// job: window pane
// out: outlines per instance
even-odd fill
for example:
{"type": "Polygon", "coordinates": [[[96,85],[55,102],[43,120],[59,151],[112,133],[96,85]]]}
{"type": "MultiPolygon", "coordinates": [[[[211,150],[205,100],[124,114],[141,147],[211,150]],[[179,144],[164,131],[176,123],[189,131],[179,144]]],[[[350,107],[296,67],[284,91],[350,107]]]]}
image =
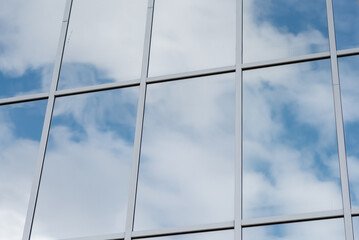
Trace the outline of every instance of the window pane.
{"type": "Polygon", "coordinates": [[[39,145],[44,117],[46,108],[46,101],[36,101],[36,102],[16,104],[4,106],[0,106],[0,224],[0,239],[13,240],[18,240],[22,238],[23,230],[26,216],[32,181],[39,149],[39,145]]]}
{"type": "Polygon", "coordinates": [[[345,133],[346,153],[347,155],[351,195],[352,205],[357,207],[359,204],[359,151],[358,147],[359,133],[359,113],[357,107],[359,103],[359,72],[358,68],[359,60],[359,56],[353,56],[355,57],[339,58],[339,63],[340,77],[342,96],[342,101],[344,124],[345,133]]]}
{"type": "Polygon", "coordinates": [[[156,0],[155,7],[153,33],[151,51],[150,72],[150,76],[161,75],[219,67],[230,65],[234,65],[235,49],[235,0],[156,0]]]}
{"type": "Polygon", "coordinates": [[[245,218],[260,217],[337,209],[342,208],[334,112],[330,64],[328,60],[319,61],[246,71],[243,75],[243,148],[244,167],[243,186],[243,214],[245,218]]]}
{"type": "Polygon", "coordinates": [[[333,0],[335,23],[336,36],[337,46],[338,49],[345,49],[350,48],[359,47],[359,29],[358,25],[359,19],[359,4],[358,0],[333,0]]]}
{"type": "Polygon", "coordinates": [[[147,0],[74,0],[72,8],[63,61],[58,88],[61,89],[135,79],[140,78],[144,40],[145,23],[146,19],[147,0]]]}
{"type": "Polygon", "coordinates": [[[311,240],[325,239],[332,240],[345,240],[344,228],[344,224],[343,219],[329,219],[331,220],[326,220],[294,223],[275,225],[264,226],[244,228],[243,231],[243,239],[246,240],[278,240],[282,239],[289,240],[296,240],[300,239],[311,240]]]}
{"type": "Polygon", "coordinates": [[[217,222],[233,220],[234,176],[234,74],[229,74],[149,85],[148,89],[144,125],[136,209],[135,228],[137,230],[217,222]]]}
{"type": "Polygon", "coordinates": [[[353,224],[354,236],[354,240],[355,238],[356,240],[359,239],[359,217],[354,217],[352,218],[353,224]]]}
{"type": "Polygon", "coordinates": [[[64,9],[65,1],[51,0],[12,0],[10,1],[1,1],[0,18],[0,98],[31,93],[48,92],[50,85],[55,57],[57,49],[62,20],[64,9]]]}
{"type": "Polygon", "coordinates": [[[327,21],[325,0],[303,0],[299,1],[293,0],[277,0],[273,1],[251,0],[244,0],[243,33],[243,57],[245,62],[261,61],[271,59],[283,58],[320,52],[329,50],[327,21]]]}
{"type": "Polygon", "coordinates": [[[192,234],[175,235],[153,238],[147,238],[145,239],[154,240],[232,240],[234,239],[234,235],[233,231],[218,231],[214,232],[208,232],[192,234]]]}
{"type": "Polygon", "coordinates": [[[132,160],[135,122],[137,106],[138,88],[127,88],[123,89],[59,98],[56,100],[44,166],[34,224],[32,239],[59,239],[84,236],[116,233],[124,231],[126,210],[128,201],[129,182],[132,160]]]}

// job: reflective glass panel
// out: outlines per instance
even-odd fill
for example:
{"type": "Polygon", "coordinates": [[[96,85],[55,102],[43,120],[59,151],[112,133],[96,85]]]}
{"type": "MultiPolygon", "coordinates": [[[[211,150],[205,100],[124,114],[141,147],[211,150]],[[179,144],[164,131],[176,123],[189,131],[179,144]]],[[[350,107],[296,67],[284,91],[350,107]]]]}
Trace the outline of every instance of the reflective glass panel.
{"type": "Polygon", "coordinates": [[[143,136],[139,175],[135,223],[135,230],[217,222],[233,220],[234,176],[234,74],[221,75],[149,85],[148,89],[143,131],[143,136]]]}
{"type": "Polygon", "coordinates": [[[325,0],[275,0],[271,1],[253,0],[244,0],[243,21],[243,54],[244,62],[262,61],[272,59],[283,58],[320,52],[329,50],[328,33],[325,0]]]}
{"type": "Polygon", "coordinates": [[[356,240],[359,239],[359,217],[354,217],[352,218],[353,224],[354,236],[354,240],[355,238],[356,240]]]}
{"type": "Polygon", "coordinates": [[[301,240],[299,239],[312,240],[324,239],[333,240],[345,240],[344,227],[344,223],[343,219],[331,219],[327,220],[304,222],[294,223],[274,225],[243,228],[243,240],[279,240],[283,239],[288,240],[301,240]]]}
{"type": "Polygon", "coordinates": [[[0,106],[0,239],[13,240],[17,240],[22,239],[23,230],[26,216],[32,181],[38,155],[40,141],[46,107],[46,101],[40,101],[2,106],[0,106]]]}
{"type": "Polygon", "coordinates": [[[134,131],[136,119],[138,88],[121,89],[66,97],[56,99],[54,111],[46,154],[38,201],[36,211],[33,230],[31,239],[61,239],[65,238],[116,233],[124,231],[126,210],[128,201],[129,182],[133,153],[134,131]]]}
{"type": "Polygon", "coordinates": [[[74,0],[71,14],[64,55],[58,88],[60,89],[113,82],[140,78],[144,40],[144,35],[146,18],[147,0],[74,0]]]}
{"type": "Polygon", "coordinates": [[[359,136],[359,114],[358,110],[359,100],[359,72],[358,68],[359,60],[359,56],[355,56],[353,57],[339,58],[339,67],[342,98],[342,102],[345,134],[346,152],[348,163],[349,179],[351,194],[352,205],[358,207],[359,205],[359,150],[358,146],[359,136]]]}
{"type": "Polygon", "coordinates": [[[45,92],[49,91],[53,68],[53,64],[55,59],[64,10],[65,0],[12,0],[10,1],[0,0],[0,93],[0,98],[33,93],[45,92]]]}
{"type": "Polygon", "coordinates": [[[334,113],[332,85],[329,60],[322,60],[313,62],[288,65],[247,71],[243,73],[243,164],[244,171],[243,180],[243,214],[244,218],[260,217],[337,209],[342,208],[341,194],[334,113]]]}
{"type": "Polygon", "coordinates": [[[155,4],[153,32],[151,50],[150,69],[149,76],[170,74],[230,65],[234,65],[235,49],[235,0],[157,0],[155,4]]]}
{"type": "Polygon", "coordinates": [[[153,238],[147,238],[145,239],[154,240],[232,240],[234,239],[234,235],[233,231],[218,231],[214,232],[208,232],[192,234],[188,234],[176,235],[168,236],[153,238]]]}
{"type": "Polygon", "coordinates": [[[333,0],[334,14],[335,21],[336,39],[338,49],[345,49],[350,48],[359,47],[359,28],[358,24],[359,20],[359,0],[333,0]]]}

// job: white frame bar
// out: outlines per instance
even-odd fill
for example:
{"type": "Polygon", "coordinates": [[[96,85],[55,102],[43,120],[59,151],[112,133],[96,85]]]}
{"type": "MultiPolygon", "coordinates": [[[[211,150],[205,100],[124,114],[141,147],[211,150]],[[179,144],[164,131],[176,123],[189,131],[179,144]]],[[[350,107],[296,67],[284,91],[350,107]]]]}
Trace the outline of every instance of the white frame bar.
{"type": "Polygon", "coordinates": [[[39,93],[37,94],[33,94],[29,95],[12,97],[8,98],[0,99],[0,106],[3,105],[13,104],[18,103],[30,101],[43,100],[48,98],[49,96],[49,94],[45,93],[39,93]]]}
{"type": "Polygon", "coordinates": [[[64,49],[68,26],[71,9],[73,0],[67,0],[65,10],[60,36],[57,54],[53,72],[50,91],[49,93],[47,107],[44,122],[40,143],[38,160],[34,176],[34,180],[32,186],[26,219],[24,229],[23,236],[22,240],[30,240],[33,223],[35,215],[35,211],[39,192],[40,185],[46,150],[47,142],[49,134],[51,122],[52,115],[55,101],[55,94],[58,82],[62,59],[64,49]]]}
{"type": "Polygon", "coordinates": [[[242,143],[242,125],[243,120],[242,113],[243,101],[242,97],[243,75],[242,71],[243,55],[242,56],[243,48],[243,0],[236,0],[236,55],[235,90],[235,183],[235,187],[234,191],[235,193],[234,216],[234,240],[242,240],[242,194],[243,190],[242,177],[243,156],[242,151],[243,144],[242,143]]]}
{"type": "Polygon", "coordinates": [[[337,134],[338,152],[340,173],[341,185],[342,196],[344,215],[344,220],[345,234],[346,240],[353,240],[354,238],[352,221],[351,212],[351,205],[349,185],[348,170],[347,165],[345,144],[343,119],[340,87],[337,55],[335,34],[334,17],[333,9],[332,0],[326,0],[327,16],[329,37],[329,41],[330,55],[332,76],[333,92],[334,104],[336,127],[337,134]]]}
{"type": "Polygon", "coordinates": [[[142,137],[142,133],[144,117],[145,102],[146,98],[146,93],[147,85],[146,80],[148,76],[151,42],[152,27],[153,23],[154,8],[155,0],[148,0],[145,36],[143,54],[142,68],[141,73],[140,88],[138,104],[135,135],[134,144],[134,149],[132,169],[128,203],[126,223],[125,232],[125,240],[131,240],[134,224],[136,201],[137,190],[139,167],[140,156],[142,137]]]}

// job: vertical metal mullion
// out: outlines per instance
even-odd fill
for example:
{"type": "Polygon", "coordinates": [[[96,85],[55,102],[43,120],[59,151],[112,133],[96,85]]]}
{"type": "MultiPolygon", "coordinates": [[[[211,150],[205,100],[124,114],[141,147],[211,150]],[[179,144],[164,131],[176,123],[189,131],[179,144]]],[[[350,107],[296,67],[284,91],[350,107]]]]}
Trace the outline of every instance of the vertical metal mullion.
{"type": "Polygon", "coordinates": [[[134,144],[134,150],[132,166],[131,178],[129,194],[127,213],[125,233],[125,240],[131,240],[132,234],[134,224],[135,208],[137,191],[138,177],[140,156],[144,115],[145,104],[147,83],[146,83],[148,76],[149,62],[151,42],[153,19],[154,6],[155,0],[148,0],[147,15],[146,22],[143,54],[141,74],[140,90],[139,94],[137,114],[135,135],[134,144]]]}
{"type": "Polygon", "coordinates": [[[235,240],[242,240],[242,193],[243,195],[242,187],[242,147],[242,118],[242,106],[243,108],[242,99],[242,80],[243,82],[242,75],[242,66],[243,56],[242,52],[243,44],[242,45],[243,37],[243,0],[236,0],[236,58],[235,88],[235,130],[235,206],[234,219],[235,217],[234,226],[234,236],[235,240]]]}
{"type": "Polygon", "coordinates": [[[31,233],[35,214],[36,206],[38,198],[39,190],[42,174],[47,143],[48,138],[55,99],[55,92],[57,87],[62,59],[65,43],[67,33],[68,23],[72,5],[73,0],[67,0],[60,34],[59,41],[57,52],[51,83],[45,117],[43,127],[40,143],[37,163],[34,176],[28,207],[22,240],[29,240],[31,236],[31,233]]]}
{"type": "Polygon", "coordinates": [[[342,195],[344,215],[344,220],[345,232],[346,240],[353,240],[353,230],[351,212],[351,207],[349,187],[348,168],[347,170],[346,154],[344,134],[344,130],[342,108],[340,87],[337,55],[335,33],[334,16],[333,9],[332,0],[326,0],[327,15],[328,25],[329,41],[330,51],[331,67],[333,90],[334,103],[336,126],[338,147],[339,161],[342,195]]]}

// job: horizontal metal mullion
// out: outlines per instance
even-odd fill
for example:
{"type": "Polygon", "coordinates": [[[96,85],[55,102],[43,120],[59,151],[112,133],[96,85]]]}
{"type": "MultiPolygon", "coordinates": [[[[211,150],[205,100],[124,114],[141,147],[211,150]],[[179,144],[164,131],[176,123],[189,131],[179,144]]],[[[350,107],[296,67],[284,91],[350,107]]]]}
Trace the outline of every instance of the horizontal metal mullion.
{"type": "Polygon", "coordinates": [[[119,240],[124,239],[124,233],[119,233],[115,234],[101,235],[86,237],[75,238],[71,238],[61,239],[64,240],[119,240]]]}
{"type": "Polygon", "coordinates": [[[359,48],[351,48],[353,49],[339,50],[337,52],[337,56],[340,57],[350,56],[354,55],[358,55],[359,53],[359,48]]]}
{"type": "Polygon", "coordinates": [[[352,215],[355,216],[359,216],[359,207],[353,207],[351,211],[352,215]]]}
{"type": "Polygon", "coordinates": [[[287,58],[270,60],[266,61],[259,62],[247,63],[242,64],[242,69],[244,70],[248,70],[260,68],[276,66],[284,65],[288,64],[299,63],[304,62],[317,60],[328,59],[330,58],[330,53],[328,52],[324,52],[322,53],[318,53],[300,56],[293,57],[287,58]]]}
{"type": "Polygon", "coordinates": [[[12,97],[8,98],[0,99],[0,105],[4,105],[18,103],[31,101],[47,99],[49,96],[49,94],[47,93],[41,93],[37,94],[33,94],[21,96],[12,97]]]}
{"type": "Polygon", "coordinates": [[[235,65],[231,66],[201,70],[183,73],[173,74],[147,78],[147,83],[152,83],[170,81],[175,80],[192,78],[199,77],[208,76],[212,75],[228,73],[235,72],[235,65]]]}
{"type": "Polygon", "coordinates": [[[196,233],[212,231],[226,230],[233,229],[234,227],[234,221],[228,221],[230,222],[214,223],[215,224],[196,225],[183,227],[169,228],[164,229],[152,230],[136,231],[132,232],[132,238],[144,238],[155,237],[171,235],[185,234],[196,233]]]}
{"type": "Polygon", "coordinates": [[[316,212],[303,214],[289,215],[282,216],[268,217],[263,218],[243,219],[242,222],[242,226],[245,227],[249,227],[265,225],[269,225],[287,223],[299,222],[304,221],[319,220],[326,219],[343,217],[344,215],[343,210],[332,210],[334,211],[330,211],[316,212]]]}
{"type": "Polygon", "coordinates": [[[140,80],[138,79],[136,80],[126,81],[122,82],[110,83],[84,87],[61,90],[57,90],[55,93],[56,98],[57,97],[64,96],[79,94],[83,93],[87,93],[105,90],[109,90],[119,88],[129,87],[136,86],[140,84],[140,80]]]}

